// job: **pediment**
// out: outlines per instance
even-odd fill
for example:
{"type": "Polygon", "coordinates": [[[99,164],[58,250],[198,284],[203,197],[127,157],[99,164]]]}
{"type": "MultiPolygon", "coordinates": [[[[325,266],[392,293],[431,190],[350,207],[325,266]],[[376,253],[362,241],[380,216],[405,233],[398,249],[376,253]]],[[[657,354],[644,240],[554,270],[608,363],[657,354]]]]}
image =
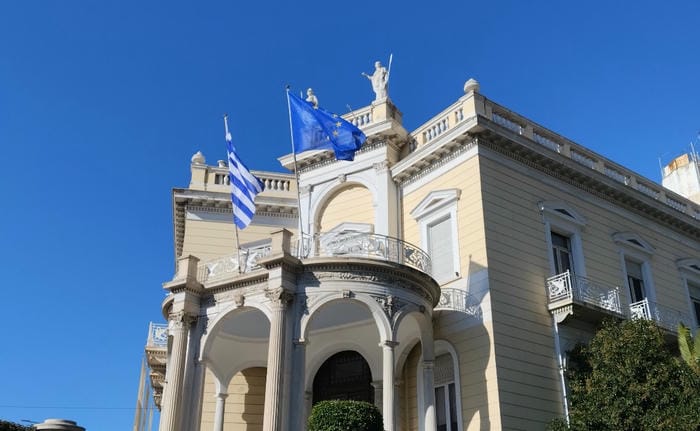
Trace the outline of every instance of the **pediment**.
{"type": "Polygon", "coordinates": [[[459,199],[461,193],[460,189],[452,188],[454,189],[447,189],[434,191],[429,193],[410,213],[413,218],[418,220],[426,215],[431,213],[455,202],[459,199]]]}
{"type": "Polygon", "coordinates": [[[630,232],[619,232],[612,235],[613,240],[619,245],[629,247],[643,252],[647,254],[653,254],[655,250],[653,246],[647,241],[637,234],[630,232]]]}

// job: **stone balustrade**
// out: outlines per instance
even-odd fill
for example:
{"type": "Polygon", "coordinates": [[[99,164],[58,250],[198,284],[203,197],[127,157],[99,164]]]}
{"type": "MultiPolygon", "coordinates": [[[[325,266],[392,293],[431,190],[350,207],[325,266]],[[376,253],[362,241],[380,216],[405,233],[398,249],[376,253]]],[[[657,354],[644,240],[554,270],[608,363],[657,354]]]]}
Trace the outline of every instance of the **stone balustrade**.
{"type": "Polygon", "coordinates": [[[625,168],[612,162],[573,142],[548,130],[537,124],[483,97],[483,108],[477,108],[478,113],[498,125],[515,133],[526,137],[541,145],[593,170],[595,170],[620,183],[637,190],[677,211],[684,213],[696,219],[700,219],[700,206],[669,190],[644,178],[625,168]]]}

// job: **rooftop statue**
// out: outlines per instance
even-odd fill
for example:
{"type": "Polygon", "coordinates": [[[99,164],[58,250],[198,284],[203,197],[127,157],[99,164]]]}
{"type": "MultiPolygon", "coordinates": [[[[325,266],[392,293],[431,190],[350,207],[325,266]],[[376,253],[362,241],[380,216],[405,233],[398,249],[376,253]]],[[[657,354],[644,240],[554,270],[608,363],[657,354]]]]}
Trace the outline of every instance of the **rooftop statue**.
{"type": "Polygon", "coordinates": [[[383,66],[380,61],[375,61],[375,70],[372,75],[362,72],[362,75],[371,81],[372,87],[375,94],[375,101],[381,101],[388,98],[388,83],[392,57],[390,57],[389,70],[383,66]]]}
{"type": "Polygon", "coordinates": [[[308,88],[307,91],[307,97],[305,100],[311,104],[314,108],[318,108],[318,100],[315,94],[314,93],[312,88],[308,88]]]}

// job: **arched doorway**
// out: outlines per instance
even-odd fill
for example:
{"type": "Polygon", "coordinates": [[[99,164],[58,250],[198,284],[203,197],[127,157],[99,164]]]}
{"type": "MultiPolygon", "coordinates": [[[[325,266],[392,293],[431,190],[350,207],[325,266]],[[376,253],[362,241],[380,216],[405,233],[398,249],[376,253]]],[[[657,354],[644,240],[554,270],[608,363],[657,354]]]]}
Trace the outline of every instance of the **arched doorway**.
{"type": "Polygon", "coordinates": [[[317,372],[313,382],[313,405],[320,401],[338,399],[364,401],[374,404],[374,390],[371,383],[372,379],[370,369],[366,360],[357,352],[348,350],[337,353],[326,360],[317,372]]]}

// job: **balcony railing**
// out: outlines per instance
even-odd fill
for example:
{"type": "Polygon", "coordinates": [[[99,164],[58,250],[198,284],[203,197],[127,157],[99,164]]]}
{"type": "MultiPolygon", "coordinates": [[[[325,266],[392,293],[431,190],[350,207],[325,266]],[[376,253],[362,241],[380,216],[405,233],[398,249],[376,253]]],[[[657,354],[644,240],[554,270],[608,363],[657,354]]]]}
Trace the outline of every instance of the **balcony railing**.
{"type": "Polygon", "coordinates": [[[167,347],[168,329],[168,324],[159,324],[151,322],[149,326],[149,332],[147,342],[147,347],[167,347]]]}
{"type": "MultiPolygon", "coordinates": [[[[398,263],[412,267],[431,275],[431,261],[429,256],[421,249],[409,243],[396,238],[376,234],[352,232],[342,232],[340,233],[327,233],[316,236],[316,241],[309,235],[292,238],[292,255],[302,260],[312,257],[331,256],[364,257],[373,258],[398,263]]],[[[237,273],[244,273],[260,269],[259,260],[272,254],[270,244],[253,248],[241,249],[239,253],[228,255],[198,264],[197,280],[202,283],[237,273]]]]}
{"type": "Polygon", "coordinates": [[[607,285],[566,271],[567,272],[548,278],[546,281],[549,303],[550,305],[557,302],[564,301],[572,301],[595,306],[619,314],[625,314],[620,298],[619,288],[607,285]]]}
{"type": "Polygon", "coordinates": [[[482,315],[482,310],[479,301],[473,296],[462,290],[453,288],[441,288],[440,297],[438,304],[434,310],[439,311],[445,310],[458,311],[462,312],[474,318],[481,319],[482,315]]]}
{"type": "Polygon", "coordinates": [[[629,310],[631,319],[642,319],[653,320],[661,327],[671,331],[676,331],[679,323],[690,324],[690,316],[686,313],[652,302],[646,299],[630,304],[629,310]]]}
{"type": "Polygon", "coordinates": [[[372,233],[348,232],[340,232],[338,233],[324,233],[319,235],[319,240],[314,252],[315,256],[339,256],[375,258],[409,266],[431,275],[431,260],[427,253],[413,245],[400,239],[372,233]]]}

